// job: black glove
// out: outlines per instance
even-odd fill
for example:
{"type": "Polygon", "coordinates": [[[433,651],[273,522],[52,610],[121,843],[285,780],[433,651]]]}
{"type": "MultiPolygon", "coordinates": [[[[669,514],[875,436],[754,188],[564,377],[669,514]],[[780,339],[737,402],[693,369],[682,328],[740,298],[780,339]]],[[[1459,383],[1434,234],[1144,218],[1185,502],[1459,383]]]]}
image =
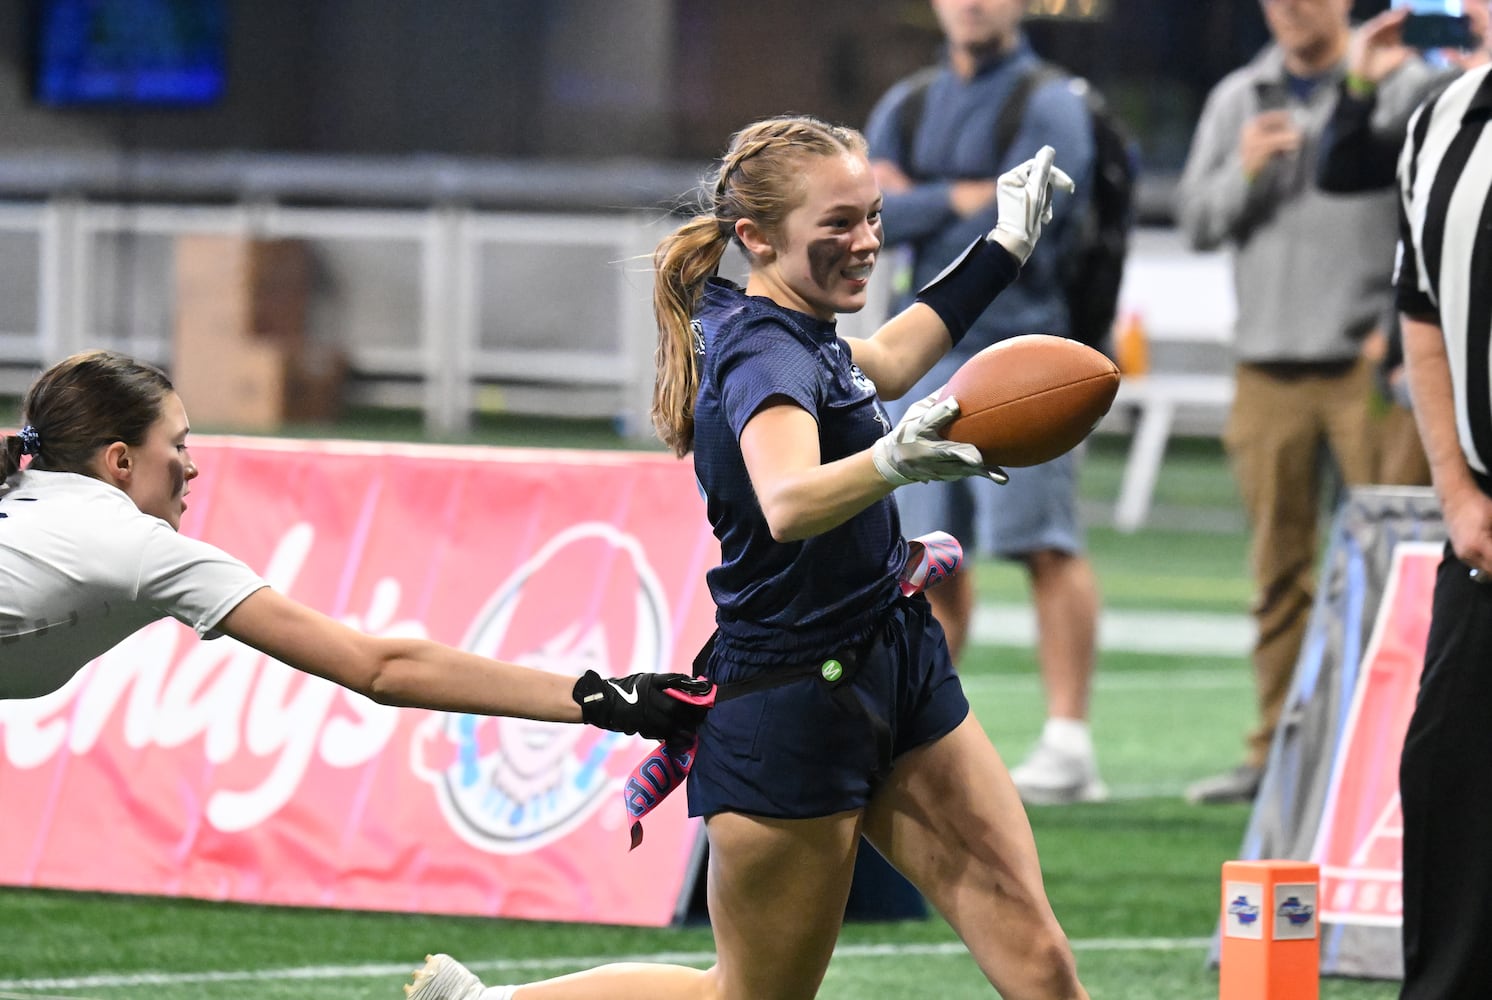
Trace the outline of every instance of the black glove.
{"type": "Polygon", "coordinates": [[[586,723],[602,728],[665,742],[692,736],[714,700],[714,685],[706,679],[675,673],[640,673],[606,679],[589,669],[575,683],[572,693],[586,723]]]}

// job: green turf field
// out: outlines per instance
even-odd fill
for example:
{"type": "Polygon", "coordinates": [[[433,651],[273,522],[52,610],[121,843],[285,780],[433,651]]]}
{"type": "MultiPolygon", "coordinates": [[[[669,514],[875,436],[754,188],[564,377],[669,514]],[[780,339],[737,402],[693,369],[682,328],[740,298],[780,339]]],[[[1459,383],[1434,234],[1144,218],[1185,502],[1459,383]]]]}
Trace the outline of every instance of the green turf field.
{"type": "MultiPolygon", "coordinates": [[[[1216,973],[1205,965],[1206,941],[1215,927],[1221,863],[1235,856],[1248,815],[1246,807],[1192,808],[1179,799],[1186,782],[1235,763],[1251,711],[1245,658],[1237,652],[1164,654],[1105,649],[1101,655],[1093,715],[1101,767],[1117,799],[1100,805],[1031,810],[1053,905],[1075,944],[1084,981],[1095,1000],[1203,1000],[1217,996],[1216,973]]],[[[703,965],[711,961],[709,929],[698,925],[663,931],[388,914],[326,912],[0,888],[0,937],[7,960],[0,968],[0,996],[173,1000],[205,997],[280,1000],[399,997],[408,972],[428,951],[445,950],[470,961],[491,982],[523,981],[617,959],[660,959],[703,965]]],[[[1158,527],[1123,536],[1098,523],[1117,489],[1124,440],[1098,437],[1091,448],[1082,491],[1095,518],[1091,548],[1110,610],[1242,616],[1249,597],[1234,489],[1214,441],[1181,442],[1173,448],[1157,490],[1158,527]]],[[[834,1000],[989,997],[993,995],[944,922],[933,920],[847,926],[820,996],[834,1000]]],[[[975,648],[962,668],[976,712],[1007,759],[1018,760],[1040,727],[1042,710],[1031,651],[997,638],[975,648]]],[[[978,565],[980,592],[988,605],[1018,605],[1024,594],[1022,578],[1006,566],[978,565]]],[[[1375,1000],[1397,996],[1396,984],[1327,979],[1320,992],[1328,1000],[1375,1000]]],[[[529,444],[554,429],[537,423],[498,421],[479,429],[484,442],[529,444]]],[[[590,448],[616,445],[606,426],[577,425],[564,442],[590,448]]],[[[410,437],[409,423],[388,422],[361,429],[364,437],[410,437]]]]}

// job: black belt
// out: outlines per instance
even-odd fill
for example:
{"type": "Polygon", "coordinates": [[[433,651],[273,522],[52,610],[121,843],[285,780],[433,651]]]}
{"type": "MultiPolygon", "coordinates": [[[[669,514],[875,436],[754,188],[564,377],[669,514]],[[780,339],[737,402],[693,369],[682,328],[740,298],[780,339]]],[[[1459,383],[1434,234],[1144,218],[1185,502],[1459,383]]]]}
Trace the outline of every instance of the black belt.
{"type": "Polygon", "coordinates": [[[1240,366],[1280,380],[1294,381],[1310,377],[1337,377],[1345,375],[1352,371],[1359,363],[1358,358],[1317,361],[1248,361],[1240,362],[1240,366]]]}
{"type": "MultiPolygon", "coordinates": [[[[863,719],[872,731],[877,746],[877,763],[871,777],[872,791],[889,774],[893,749],[891,731],[887,721],[869,708],[850,687],[871,647],[885,635],[888,619],[883,618],[870,637],[848,651],[817,664],[767,670],[752,678],[726,685],[716,685],[715,704],[816,676],[831,688],[832,696],[843,709],[863,719]]],[[[642,819],[685,780],[693,765],[698,738],[675,744],[661,743],[634,768],[623,787],[624,804],[633,821],[630,829],[631,849],[635,849],[643,840],[642,819]]],[[[693,661],[694,676],[704,676],[718,633],[711,635],[693,661]]]]}
{"type": "MultiPolygon", "coordinates": [[[[894,746],[890,726],[885,718],[868,707],[863,699],[852,690],[852,685],[873,645],[885,635],[889,615],[875,629],[871,636],[857,645],[817,663],[767,669],[750,678],[716,686],[716,705],[733,699],[814,678],[827,685],[835,702],[843,709],[859,717],[868,725],[876,742],[877,762],[871,780],[872,790],[890,774],[894,746]]],[[[694,676],[704,676],[718,633],[711,635],[693,661],[694,676]]]]}

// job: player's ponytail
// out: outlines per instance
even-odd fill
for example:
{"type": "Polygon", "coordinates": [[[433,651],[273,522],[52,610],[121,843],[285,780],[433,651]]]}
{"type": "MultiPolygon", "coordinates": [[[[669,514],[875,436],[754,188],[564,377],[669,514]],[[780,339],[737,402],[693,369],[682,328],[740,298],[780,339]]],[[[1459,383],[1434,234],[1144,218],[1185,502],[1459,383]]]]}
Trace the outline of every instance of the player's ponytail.
{"type": "Polygon", "coordinates": [[[729,239],[721,229],[721,222],[714,215],[697,215],[660,242],[655,252],[654,311],[659,333],[655,357],[656,373],[651,416],[660,439],[680,458],[692,449],[694,428],[693,409],[698,386],[698,364],[691,327],[692,314],[707,279],[716,273],[729,239]]]}
{"type": "Polygon", "coordinates": [[[776,235],[786,217],[802,200],[801,169],[803,157],[867,152],[865,140],[859,132],[806,116],[783,116],[752,123],[735,134],[713,180],[701,185],[709,194],[705,211],[696,215],[660,243],[655,252],[654,313],[659,328],[652,419],[662,441],[681,457],[692,449],[694,434],[693,410],[699,383],[699,358],[690,322],[706,281],[715,274],[729,242],[741,243],[734,233],[738,220],[751,219],[769,238],[776,235]]]}

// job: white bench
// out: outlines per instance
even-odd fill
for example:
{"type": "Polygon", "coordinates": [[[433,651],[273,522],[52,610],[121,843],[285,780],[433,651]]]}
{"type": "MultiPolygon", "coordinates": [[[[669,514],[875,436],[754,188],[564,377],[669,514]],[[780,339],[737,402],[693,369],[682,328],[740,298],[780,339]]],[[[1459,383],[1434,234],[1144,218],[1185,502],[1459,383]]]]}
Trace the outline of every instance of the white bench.
{"type": "Polygon", "coordinates": [[[1179,406],[1205,407],[1225,413],[1233,400],[1234,384],[1231,374],[1162,374],[1123,377],[1112,410],[1131,407],[1139,412],[1130,445],[1114,515],[1116,529],[1131,534],[1145,523],[1151,506],[1155,484],[1179,406]]]}
{"type": "MultiPolygon", "coordinates": [[[[1236,313],[1230,256],[1220,251],[1202,253],[1192,250],[1176,229],[1145,229],[1134,231],[1120,299],[1120,314],[1133,313],[1140,317],[1152,346],[1169,343],[1227,347],[1236,313]]],[[[1120,414],[1132,409],[1137,415],[1113,521],[1120,531],[1133,532],[1146,523],[1156,480],[1180,408],[1205,411],[1211,425],[1218,428],[1232,403],[1234,386],[1230,363],[1226,361],[1201,373],[1167,370],[1123,378],[1113,410],[1120,414]]]]}

